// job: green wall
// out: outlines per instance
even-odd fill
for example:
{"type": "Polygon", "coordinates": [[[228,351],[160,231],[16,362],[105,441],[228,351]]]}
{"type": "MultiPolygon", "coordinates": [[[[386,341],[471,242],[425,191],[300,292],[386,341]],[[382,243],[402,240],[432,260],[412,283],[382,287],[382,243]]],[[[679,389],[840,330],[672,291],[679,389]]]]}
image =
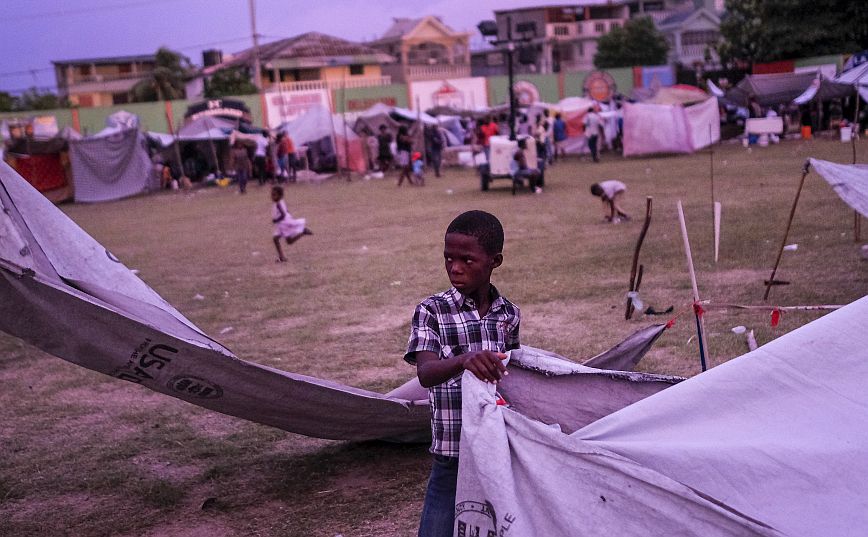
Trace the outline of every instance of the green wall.
{"type": "Polygon", "coordinates": [[[798,59],[794,61],[795,67],[803,67],[828,64],[835,64],[839,71],[843,66],[843,55],[824,55],[826,56],[821,56],[798,59]]]}

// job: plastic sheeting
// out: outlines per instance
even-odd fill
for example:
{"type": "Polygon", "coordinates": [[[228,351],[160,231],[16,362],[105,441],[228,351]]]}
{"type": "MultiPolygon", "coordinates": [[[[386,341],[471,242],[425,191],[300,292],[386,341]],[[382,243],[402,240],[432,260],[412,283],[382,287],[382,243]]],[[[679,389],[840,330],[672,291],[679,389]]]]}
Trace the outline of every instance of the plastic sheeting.
{"type": "Polygon", "coordinates": [[[720,140],[720,122],[717,98],[709,98],[701,103],[687,107],[676,105],[640,104],[625,103],[623,110],[623,138],[624,156],[633,156],[662,153],[691,153],[720,140]]]}
{"type": "Polygon", "coordinates": [[[496,405],[493,388],[466,374],[463,379],[463,421],[455,531],[461,535],[531,535],[574,537],[606,535],[684,535],[729,536],[781,535],[857,537],[868,524],[868,483],[862,470],[868,465],[868,393],[863,389],[868,378],[868,296],[781,337],[756,350],[614,412],[568,435],[569,428],[528,416],[520,409],[496,405]]]}
{"type": "Polygon", "coordinates": [[[837,195],[846,203],[863,216],[868,217],[868,165],[863,164],[849,165],[839,164],[812,158],[808,160],[811,166],[834,190],[837,195]]]}
{"type": "MultiPolygon", "coordinates": [[[[416,378],[386,396],[308,376],[290,373],[243,361],[199,329],[137,277],[116,258],[23,180],[5,162],[0,167],[0,329],[70,362],[212,410],[308,436],[350,440],[386,439],[423,442],[430,437],[430,419],[427,397],[420,397],[416,378]]],[[[562,395],[582,408],[582,420],[594,419],[668,386],[679,379],[583,368],[585,384],[598,387],[593,390],[576,389],[577,384],[570,383],[562,395]]],[[[641,330],[605,357],[607,363],[635,362],[664,330],[660,325],[641,330]]],[[[547,379],[563,370],[583,367],[551,355],[552,371],[541,368],[526,371],[538,386],[551,395],[562,393],[547,379]]],[[[511,378],[511,393],[529,392],[523,383],[511,378]]],[[[526,405],[533,412],[543,413],[531,402],[526,405]]]]}
{"type": "Polygon", "coordinates": [[[320,104],[309,109],[305,114],[290,122],[285,123],[279,127],[279,131],[286,132],[292,139],[296,147],[307,145],[311,151],[316,153],[312,155],[312,168],[318,171],[336,164],[341,168],[359,172],[363,172],[367,169],[364,149],[358,136],[339,116],[335,116],[325,107],[320,104]]]}
{"type": "Polygon", "coordinates": [[[101,202],[119,199],[156,189],[155,180],[143,137],[137,129],[125,129],[107,136],[87,138],[69,141],[70,157],[75,185],[75,202],[101,202]]]}

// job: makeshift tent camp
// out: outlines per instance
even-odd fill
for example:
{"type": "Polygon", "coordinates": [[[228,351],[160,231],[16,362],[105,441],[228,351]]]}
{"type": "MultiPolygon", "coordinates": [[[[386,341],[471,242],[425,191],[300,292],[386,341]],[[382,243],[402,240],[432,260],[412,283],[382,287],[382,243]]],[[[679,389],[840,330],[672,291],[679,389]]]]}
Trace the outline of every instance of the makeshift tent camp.
{"type": "Polygon", "coordinates": [[[153,171],[150,159],[147,151],[145,137],[138,131],[138,117],[128,112],[120,111],[106,118],[106,128],[93,136],[70,142],[70,159],[75,180],[75,202],[98,202],[114,200],[158,189],[158,180],[153,171]]]}
{"type": "Polygon", "coordinates": [[[720,140],[720,122],[717,98],[710,98],[703,102],[689,107],[638,103],[626,103],[623,108],[623,140],[624,156],[633,156],[660,153],[690,153],[720,140]]]}
{"type": "Polygon", "coordinates": [[[765,107],[791,103],[811,86],[814,81],[819,79],[818,89],[815,98],[820,101],[845,97],[853,93],[852,87],[829,80],[814,72],[784,73],[753,75],[748,75],[726,93],[726,99],[740,106],[747,107],[751,97],[755,98],[759,105],[765,107]]]}
{"type": "Polygon", "coordinates": [[[345,126],[343,119],[339,116],[333,116],[326,106],[318,105],[311,108],[303,115],[290,122],[282,124],[277,130],[289,134],[297,148],[302,145],[308,148],[307,155],[310,169],[318,172],[331,171],[339,168],[363,173],[367,169],[365,154],[358,136],[353,130],[345,126]]]}
{"type": "MultiPolygon", "coordinates": [[[[868,462],[868,393],[863,389],[868,377],[868,296],[777,339],[759,349],[646,398],[570,433],[579,423],[529,415],[519,406],[497,406],[493,388],[465,373],[462,384],[462,435],[455,524],[456,535],[543,535],[551,537],[574,537],[608,535],[797,536],[860,536],[868,522],[868,481],[861,470],[868,462]]],[[[512,397],[505,382],[497,388],[508,403],[512,397]]]]}
{"type": "Polygon", "coordinates": [[[179,144],[178,152],[181,156],[184,174],[193,180],[197,180],[213,171],[224,172],[225,168],[224,162],[228,160],[230,134],[238,127],[238,121],[215,116],[201,115],[189,120],[179,129],[176,136],[171,134],[151,132],[147,133],[148,138],[162,148],[164,160],[168,162],[176,162],[178,158],[174,151],[170,149],[175,142],[179,144]]]}
{"type": "MultiPolygon", "coordinates": [[[[46,351],[71,362],[216,411],[314,437],[356,440],[384,438],[422,441],[430,434],[427,396],[417,396],[419,385],[415,379],[392,393],[384,395],[302,375],[288,373],[241,360],[182,316],[110,253],[25,182],[8,166],[0,163],[0,294],[0,330],[21,338],[46,351]]],[[[643,374],[588,370],[580,382],[610,390],[608,399],[597,401],[595,390],[579,391],[573,395],[588,394],[583,403],[585,416],[599,416],[665,388],[681,379],[643,374]]],[[[659,325],[642,330],[611,351],[595,358],[595,364],[634,364],[665,329],[659,325]]],[[[544,382],[550,371],[529,369],[536,382],[544,382]]],[[[572,363],[557,360],[561,369],[572,363]]]]}

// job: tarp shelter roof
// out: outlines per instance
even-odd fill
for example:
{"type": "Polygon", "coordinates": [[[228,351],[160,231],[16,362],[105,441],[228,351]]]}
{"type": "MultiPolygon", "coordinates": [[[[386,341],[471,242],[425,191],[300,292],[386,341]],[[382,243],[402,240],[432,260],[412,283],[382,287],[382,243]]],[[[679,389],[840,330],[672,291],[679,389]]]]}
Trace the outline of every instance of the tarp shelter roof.
{"type": "Polygon", "coordinates": [[[863,164],[845,165],[812,158],[808,160],[811,166],[834,190],[842,200],[864,217],[868,217],[868,165],[863,164]]]}
{"type": "Polygon", "coordinates": [[[418,120],[425,124],[437,124],[436,118],[424,112],[417,113],[409,109],[398,107],[393,107],[390,114],[396,119],[414,122],[418,120]]]}
{"type": "Polygon", "coordinates": [[[493,387],[466,373],[462,380],[462,425],[456,505],[458,524],[464,521],[498,529],[509,520],[509,534],[560,537],[615,535],[806,536],[861,536],[868,522],[868,483],[862,470],[868,462],[868,392],[863,388],[868,380],[868,301],[868,296],[780,337],[758,349],[641,400],[569,434],[556,424],[528,416],[519,409],[496,405],[493,387]]]}
{"type": "MultiPolygon", "coordinates": [[[[344,124],[342,118],[334,115],[323,105],[317,105],[312,107],[304,114],[294,120],[280,125],[277,130],[289,134],[296,146],[306,144],[324,138],[330,138],[334,136],[344,137],[345,133],[344,124]]],[[[346,128],[346,137],[351,140],[358,137],[352,129],[346,128]]]]}
{"type": "Polygon", "coordinates": [[[680,84],[669,87],[662,87],[649,99],[645,101],[646,103],[657,104],[679,104],[686,105],[704,101],[710,97],[706,92],[699,88],[691,85],[680,84]]]}
{"type": "MultiPolygon", "coordinates": [[[[788,104],[805,92],[818,76],[817,72],[807,72],[803,73],[784,73],[748,75],[726,93],[727,99],[741,106],[748,106],[750,97],[754,97],[761,106],[772,106],[782,104],[788,104]]],[[[823,101],[834,98],[844,97],[853,93],[852,87],[840,84],[821,78],[817,98],[823,101]]]]}
{"type": "Polygon", "coordinates": [[[139,118],[136,114],[123,110],[119,110],[106,117],[105,121],[106,127],[92,136],[95,138],[102,138],[119,134],[130,129],[137,129],[139,125],[139,118]]]}

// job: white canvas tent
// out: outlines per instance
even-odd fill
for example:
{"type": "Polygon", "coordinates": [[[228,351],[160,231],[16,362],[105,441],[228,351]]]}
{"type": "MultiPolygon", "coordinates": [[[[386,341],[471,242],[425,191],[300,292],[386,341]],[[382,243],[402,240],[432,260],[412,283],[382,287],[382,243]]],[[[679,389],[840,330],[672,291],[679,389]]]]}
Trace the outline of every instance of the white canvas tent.
{"type": "Polygon", "coordinates": [[[720,140],[720,120],[717,99],[713,97],[692,106],[634,103],[626,103],[623,108],[623,138],[624,156],[636,156],[663,153],[691,153],[720,140]]]}
{"type": "Polygon", "coordinates": [[[334,115],[324,106],[318,105],[312,107],[305,113],[294,120],[281,125],[277,130],[287,133],[292,139],[296,147],[307,146],[310,159],[310,167],[316,171],[321,171],[337,167],[363,173],[366,169],[366,161],[359,137],[343,120],[340,116],[334,115]]]}
{"type": "MultiPolygon", "coordinates": [[[[858,537],[868,524],[868,484],[863,470],[868,464],[868,392],[863,388],[868,380],[868,296],[781,337],[752,352],[653,395],[576,430],[569,422],[529,416],[520,409],[496,405],[492,388],[465,374],[463,381],[463,423],[456,514],[456,535],[544,535],[551,537],[650,535],[858,537]]],[[[501,385],[501,393],[510,402],[509,389],[501,385]]]]}

